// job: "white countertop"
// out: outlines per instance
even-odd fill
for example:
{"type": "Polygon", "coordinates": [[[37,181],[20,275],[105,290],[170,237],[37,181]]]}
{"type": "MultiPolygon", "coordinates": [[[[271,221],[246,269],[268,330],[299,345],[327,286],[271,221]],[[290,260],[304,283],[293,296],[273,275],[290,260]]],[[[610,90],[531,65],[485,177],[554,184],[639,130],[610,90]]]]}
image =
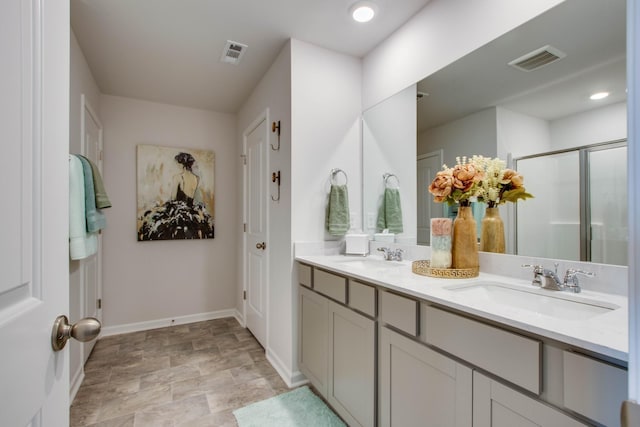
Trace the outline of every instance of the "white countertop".
{"type": "MultiPolygon", "coordinates": [[[[619,306],[617,309],[582,320],[562,319],[473,297],[470,293],[456,291],[449,289],[452,285],[461,285],[482,282],[496,282],[516,286],[521,286],[528,291],[535,290],[530,281],[484,273],[473,279],[440,279],[414,274],[411,269],[411,261],[383,261],[381,257],[371,256],[366,258],[380,261],[380,268],[365,268],[357,262],[348,262],[365,258],[345,255],[318,255],[316,256],[296,256],[296,260],[331,271],[356,278],[379,286],[487,319],[544,337],[548,338],[625,362],[628,360],[628,302],[626,297],[617,295],[584,290],[578,294],[569,294],[578,298],[585,298],[619,306]]],[[[559,292],[542,290],[542,294],[559,292]]]]}

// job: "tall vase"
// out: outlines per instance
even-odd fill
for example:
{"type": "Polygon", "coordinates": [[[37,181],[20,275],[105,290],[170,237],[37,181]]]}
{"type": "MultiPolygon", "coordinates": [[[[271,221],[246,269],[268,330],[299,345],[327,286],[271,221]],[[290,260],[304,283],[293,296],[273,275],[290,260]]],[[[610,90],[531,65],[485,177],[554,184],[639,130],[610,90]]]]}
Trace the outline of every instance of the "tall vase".
{"type": "Polygon", "coordinates": [[[452,267],[458,269],[477,268],[479,265],[476,224],[472,211],[470,206],[460,205],[458,211],[458,213],[453,225],[452,260],[452,267]]]}
{"type": "Polygon", "coordinates": [[[489,207],[486,209],[485,216],[481,223],[481,232],[480,249],[481,251],[498,253],[505,253],[505,243],[504,224],[497,207],[489,207]]]}

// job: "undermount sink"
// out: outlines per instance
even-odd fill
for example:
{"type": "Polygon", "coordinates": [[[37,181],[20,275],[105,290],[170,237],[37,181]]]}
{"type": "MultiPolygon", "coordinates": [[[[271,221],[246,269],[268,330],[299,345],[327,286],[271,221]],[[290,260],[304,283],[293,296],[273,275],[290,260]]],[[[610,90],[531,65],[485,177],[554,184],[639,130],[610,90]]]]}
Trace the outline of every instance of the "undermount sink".
{"type": "Polygon", "coordinates": [[[533,287],[529,289],[519,286],[496,282],[480,282],[468,284],[454,285],[444,288],[462,294],[476,301],[490,302],[546,316],[570,320],[583,320],[607,313],[620,307],[614,304],[596,300],[565,292],[545,290],[533,287]]]}

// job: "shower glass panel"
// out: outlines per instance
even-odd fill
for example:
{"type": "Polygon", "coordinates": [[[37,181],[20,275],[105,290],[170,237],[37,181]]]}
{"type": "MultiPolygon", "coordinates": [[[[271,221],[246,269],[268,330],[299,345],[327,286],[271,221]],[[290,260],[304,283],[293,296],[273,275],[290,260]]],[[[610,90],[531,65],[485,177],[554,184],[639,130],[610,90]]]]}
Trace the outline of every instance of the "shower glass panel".
{"type": "Polygon", "coordinates": [[[578,151],[572,151],[516,160],[516,168],[525,178],[525,188],[534,198],[517,203],[516,250],[517,255],[534,256],[544,256],[550,258],[573,260],[580,260],[580,164],[578,151]]]}
{"type": "Polygon", "coordinates": [[[588,232],[590,236],[590,260],[599,263],[627,265],[627,245],[628,241],[627,218],[627,149],[625,145],[620,147],[593,150],[588,152],[589,198],[590,228],[588,232]]]}

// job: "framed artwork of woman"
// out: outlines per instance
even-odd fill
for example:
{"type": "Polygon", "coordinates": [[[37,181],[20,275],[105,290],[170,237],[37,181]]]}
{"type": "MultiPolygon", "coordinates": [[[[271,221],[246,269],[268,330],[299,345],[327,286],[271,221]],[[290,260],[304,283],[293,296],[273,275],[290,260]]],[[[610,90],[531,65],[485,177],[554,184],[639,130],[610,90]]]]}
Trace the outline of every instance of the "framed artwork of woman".
{"type": "Polygon", "coordinates": [[[214,178],[215,156],[213,151],[148,145],[137,145],[137,237],[139,241],[190,239],[214,238],[214,178]]]}

